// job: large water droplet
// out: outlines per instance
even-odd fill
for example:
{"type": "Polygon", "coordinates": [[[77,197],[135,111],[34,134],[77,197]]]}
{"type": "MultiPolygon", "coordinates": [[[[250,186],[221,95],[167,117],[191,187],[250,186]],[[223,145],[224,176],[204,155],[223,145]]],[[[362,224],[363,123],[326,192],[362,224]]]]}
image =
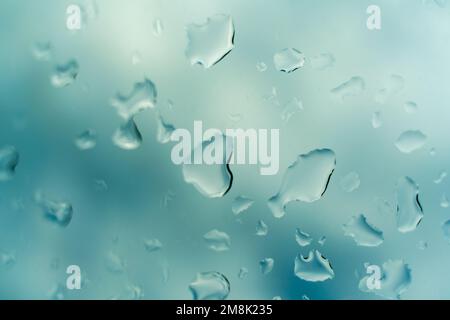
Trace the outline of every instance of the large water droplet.
{"type": "Polygon", "coordinates": [[[350,172],[350,173],[343,177],[340,182],[341,187],[344,191],[349,193],[354,191],[359,188],[360,184],[360,180],[359,175],[355,172],[350,172]]]}
{"type": "Polygon", "coordinates": [[[397,222],[397,227],[399,231],[403,233],[410,232],[414,231],[417,227],[421,221],[423,217],[423,210],[421,205],[419,201],[419,188],[417,184],[411,178],[407,177],[403,177],[398,180],[396,190],[397,210],[396,214],[397,222]]]}
{"type": "Polygon", "coordinates": [[[238,196],[233,200],[232,207],[232,212],[236,215],[238,215],[249,209],[254,203],[254,200],[244,196],[238,196]]]}
{"type": "Polygon", "coordinates": [[[172,124],[166,123],[164,119],[160,116],[158,116],[157,119],[157,141],[162,144],[165,144],[169,142],[173,133],[176,129],[172,124]]]}
{"type": "Polygon", "coordinates": [[[191,159],[195,159],[195,154],[199,154],[203,153],[203,159],[210,157],[211,154],[222,154],[221,164],[192,164],[184,164],[182,169],[185,182],[193,185],[204,196],[211,198],[223,197],[230,189],[232,184],[233,176],[228,166],[228,163],[231,158],[233,150],[233,142],[232,138],[221,135],[216,135],[209,140],[205,141],[199,146],[196,147],[192,152],[191,159]]]}
{"type": "Polygon", "coordinates": [[[292,48],[286,48],[274,54],[273,58],[275,67],[279,71],[289,73],[293,72],[298,69],[303,67],[305,63],[305,55],[296,49],[292,48]]]}
{"type": "Polygon", "coordinates": [[[114,134],[112,139],[114,144],[120,148],[126,150],[133,150],[139,148],[142,142],[142,136],[136,124],[132,118],[118,128],[114,134]]]}
{"type": "Polygon", "coordinates": [[[72,220],[73,212],[73,208],[71,204],[67,202],[61,201],[57,201],[51,200],[44,195],[44,194],[40,192],[36,192],[35,196],[35,200],[36,204],[40,207],[44,215],[45,219],[58,225],[62,227],[67,227],[72,220]]]}
{"type": "Polygon", "coordinates": [[[81,150],[87,150],[95,148],[97,141],[97,134],[95,130],[89,129],[88,129],[77,136],[75,140],[75,145],[81,150]]]}
{"type": "Polygon", "coordinates": [[[260,259],[259,266],[260,264],[260,269],[262,274],[265,275],[269,274],[273,269],[275,260],[271,258],[265,258],[261,260],[260,259]]]}
{"type": "Polygon", "coordinates": [[[256,235],[259,236],[267,236],[269,229],[269,228],[265,222],[261,220],[259,220],[256,229],[256,235]]]}
{"type": "Polygon", "coordinates": [[[231,245],[231,241],[229,236],[227,233],[214,229],[205,234],[203,237],[205,241],[210,249],[217,252],[221,252],[229,250],[231,245]]]}
{"type": "Polygon", "coordinates": [[[72,84],[76,79],[78,75],[79,71],[79,66],[77,60],[70,60],[67,64],[61,65],[56,66],[55,70],[51,77],[51,81],[52,85],[56,88],[60,88],[68,86],[72,84]]]}
{"type": "Polygon", "coordinates": [[[333,55],[329,53],[322,53],[318,55],[317,55],[312,58],[311,59],[311,65],[313,69],[322,70],[324,70],[333,66],[335,62],[335,59],[333,55]]]}
{"type": "Polygon", "coordinates": [[[410,130],[402,133],[398,138],[395,144],[399,151],[403,153],[410,153],[417,150],[421,149],[425,144],[428,137],[419,130],[410,130]]]}
{"type": "Polygon", "coordinates": [[[356,96],[361,94],[365,89],[365,81],[360,77],[352,77],[351,79],[347,81],[335,88],[331,90],[332,95],[336,97],[338,99],[342,101],[350,97],[356,96]]]}
{"type": "Polygon", "coordinates": [[[32,49],[32,54],[34,58],[38,61],[48,61],[51,59],[52,55],[52,49],[53,51],[52,44],[49,42],[38,42],[36,43],[35,43],[32,49]]]}
{"type": "Polygon", "coordinates": [[[352,217],[349,222],[343,225],[343,228],[346,236],[352,237],[358,246],[375,247],[380,245],[384,241],[383,232],[379,230],[367,222],[366,217],[361,213],[358,217],[352,217]]]}
{"type": "Polygon", "coordinates": [[[382,265],[380,279],[375,279],[375,274],[369,275],[362,278],[359,283],[359,289],[364,292],[371,292],[383,297],[390,299],[399,299],[401,295],[406,291],[412,280],[410,267],[401,260],[394,260],[396,261],[389,260],[382,265]],[[379,288],[373,286],[373,280],[379,281],[379,288]]]}
{"type": "Polygon", "coordinates": [[[285,209],[288,203],[294,201],[300,201],[309,203],[314,202],[320,199],[326,191],[336,164],[336,159],[335,154],[332,150],[326,149],[318,149],[306,154],[300,155],[297,159],[287,170],[284,176],[280,190],[278,194],[269,199],[268,204],[274,216],[280,218],[286,214],[285,209]]]}
{"type": "Polygon", "coordinates": [[[144,241],[144,246],[147,252],[151,252],[150,253],[158,251],[162,249],[164,247],[159,239],[147,239],[145,240],[144,241]]]}
{"type": "Polygon", "coordinates": [[[189,288],[193,296],[193,300],[225,300],[228,296],[230,292],[230,284],[227,278],[223,274],[216,272],[206,272],[197,274],[196,279],[190,283],[189,288]]]}
{"type": "Polygon", "coordinates": [[[186,51],[186,55],[192,65],[199,64],[205,68],[209,68],[223,59],[234,47],[234,36],[235,32],[233,22],[231,17],[227,15],[215,15],[215,16],[208,18],[205,24],[200,25],[196,24],[191,24],[187,26],[188,45],[186,51]]]}
{"type": "Polygon", "coordinates": [[[334,277],[334,272],[329,261],[318,251],[316,250],[314,251],[310,251],[308,257],[303,257],[302,255],[298,255],[295,260],[294,272],[296,276],[303,280],[311,282],[320,282],[335,278],[334,277]]]}
{"type": "Polygon", "coordinates": [[[299,246],[304,247],[308,246],[313,242],[313,238],[307,233],[298,228],[297,227],[295,234],[295,239],[299,246]]]}
{"type": "Polygon", "coordinates": [[[19,162],[19,154],[15,147],[7,146],[0,149],[0,181],[7,181],[13,178],[17,166],[19,162]]]}
{"type": "Polygon", "coordinates": [[[132,118],[136,115],[142,111],[147,109],[151,109],[155,107],[157,100],[157,93],[156,88],[153,82],[146,78],[143,82],[136,82],[132,90],[128,95],[124,95],[117,93],[116,95],[111,101],[112,106],[116,109],[118,113],[123,119],[128,120],[132,118]]]}

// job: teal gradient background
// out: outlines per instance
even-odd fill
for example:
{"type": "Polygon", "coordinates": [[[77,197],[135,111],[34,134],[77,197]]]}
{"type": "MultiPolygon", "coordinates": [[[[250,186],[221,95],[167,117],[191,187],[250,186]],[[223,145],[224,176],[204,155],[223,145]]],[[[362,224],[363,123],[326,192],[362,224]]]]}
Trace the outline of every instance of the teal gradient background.
{"type": "Polygon", "coordinates": [[[0,252],[14,252],[17,260],[11,265],[0,265],[0,299],[49,299],[54,286],[66,284],[66,266],[77,263],[88,280],[81,291],[63,291],[66,299],[92,299],[127,298],[127,285],[140,286],[146,299],[192,299],[188,286],[198,272],[219,271],[232,283],[229,299],[301,299],[304,294],[313,299],[379,299],[376,295],[360,292],[355,271],[364,274],[364,262],[380,265],[390,259],[403,259],[412,269],[412,282],[403,299],[450,299],[450,245],[440,227],[450,216],[450,210],[439,207],[442,194],[449,191],[449,179],[438,185],[433,182],[450,165],[449,130],[450,108],[450,6],[437,6],[433,1],[411,0],[280,1],[152,0],[97,0],[98,16],[76,33],[66,30],[65,9],[72,2],[51,0],[1,0],[0,11],[0,145],[14,145],[20,153],[20,162],[13,180],[0,183],[0,252]],[[261,177],[257,166],[231,166],[235,179],[231,191],[222,199],[207,199],[183,181],[182,171],[170,161],[171,144],[161,145],[156,140],[156,111],[145,111],[135,118],[145,141],[137,151],[124,151],[112,144],[111,136],[122,121],[109,103],[117,91],[126,92],[146,76],[158,87],[158,109],[167,121],[179,128],[192,128],[194,120],[203,120],[204,127],[225,129],[236,126],[229,114],[242,114],[239,128],[280,128],[280,174],[261,177]],[[324,198],[314,203],[291,203],[284,218],[275,220],[265,202],[278,191],[284,171],[299,155],[318,148],[331,148],[337,155],[337,167],[324,198]],[[187,43],[185,25],[201,22],[218,13],[231,14],[236,32],[234,49],[224,60],[207,70],[190,64],[184,53],[187,43]],[[379,211],[376,198],[394,203],[395,181],[406,174],[418,183],[425,216],[417,231],[403,235],[397,231],[394,213],[379,211]],[[323,283],[308,283],[294,276],[294,258],[316,248],[331,261],[336,277],[323,283]],[[68,200],[74,207],[74,217],[68,228],[60,228],[45,221],[33,200],[35,190],[43,190],[54,198],[68,200]],[[358,247],[342,230],[342,225],[360,212],[384,232],[385,241],[377,248],[358,247]],[[305,67],[289,75],[274,70],[272,54],[288,46],[302,51],[307,59],[305,67]],[[52,88],[49,78],[55,66],[75,58],[81,67],[75,84],[61,89],[52,88]],[[393,144],[399,135],[408,129],[421,129],[428,137],[425,147],[411,154],[401,154],[393,144]],[[333,99],[329,91],[354,76],[364,77],[366,88],[362,94],[339,103],[333,99]],[[282,104],[297,96],[305,107],[287,123],[281,121],[280,110],[265,98],[275,86],[282,104]],[[405,78],[405,88],[381,106],[373,98],[391,73],[405,78]],[[231,250],[219,254],[208,249],[201,236],[212,229],[224,230],[231,236],[231,250]],[[99,138],[95,149],[81,153],[73,144],[74,137],[88,127],[97,130],[99,138]],[[382,30],[370,32],[366,27],[366,9],[371,3],[381,6],[382,30]],[[126,272],[116,275],[106,271],[104,257],[111,249],[126,261],[126,272]],[[51,41],[53,58],[48,62],[35,61],[30,50],[35,42],[51,41]],[[242,194],[256,201],[238,222],[231,210],[232,200],[242,194]],[[322,71],[312,69],[308,59],[328,51],[337,59],[333,67],[322,71]],[[340,179],[353,170],[361,176],[361,187],[350,194],[340,188],[340,179]],[[316,239],[311,247],[300,248],[293,237],[298,226],[316,239]],[[165,245],[160,252],[147,253],[143,245],[144,238],[157,238],[165,245]],[[257,263],[267,256],[276,260],[273,272],[263,276],[257,263]],[[270,229],[267,237],[255,237],[257,221],[263,219],[270,229]],[[370,120],[374,111],[382,111],[384,125],[375,131],[370,120]],[[411,115],[403,110],[404,101],[417,101],[420,111],[411,115]],[[160,18],[165,28],[159,38],[153,34],[153,21],[160,18]],[[107,191],[97,191],[94,181],[102,178],[108,185],[107,191]],[[175,195],[166,208],[160,204],[169,189],[175,195]],[[269,66],[267,72],[258,72],[255,65],[262,60],[269,66]],[[237,278],[241,266],[250,269],[247,279],[237,278]],[[143,62],[133,66],[132,55],[139,51],[143,62]],[[418,248],[420,240],[430,244],[426,251],[418,248]],[[316,242],[324,235],[328,239],[323,247],[316,242]],[[168,281],[164,281],[164,270],[168,271],[168,281]],[[437,155],[429,155],[433,147],[437,155]]]}

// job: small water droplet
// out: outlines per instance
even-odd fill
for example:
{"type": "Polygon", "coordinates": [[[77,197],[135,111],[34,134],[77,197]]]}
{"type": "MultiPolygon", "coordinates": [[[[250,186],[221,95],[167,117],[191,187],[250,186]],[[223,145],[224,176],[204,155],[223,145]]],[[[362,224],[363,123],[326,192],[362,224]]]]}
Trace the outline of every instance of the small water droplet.
{"type": "Polygon", "coordinates": [[[418,249],[421,250],[426,250],[428,247],[428,242],[422,240],[420,241],[419,241],[418,245],[418,249]]]}
{"type": "Polygon", "coordinates": [[[351,172],[345,176],[341,179],[340,184],[341,188],[346,192],[350,193],[358,189],[360,185],[360,180],[359,175],[355,172],[351,172]]]}
{"type": "Polygon", "coordinates": [[[380,245],[384,242],[383,232],[373,226],[369,224],[366,218],[363,214],[356,217],[352,217],[349,222],[343,225],[343,229],[345,233],[345,236],[349,236],[352,237],[358,246],[375,247],[380,245]]]}
{"type": "Polygon", "coordinates": [[[251,199],[245,196],[238,196],[233,200],[232,207],[232,212],[236,215],[238,215],[249,209],[254,203],[254,200],[251,199]]]}
{"type": "Polygon", "coordinates": [[[265,222],[261,220],[259,220],[256,229],[256,235],[259,236],[267,236],[269,229],[269,228],[265,222]]]}
{"type": "Polygon", "coordinates": [[[304,66],[306,60],[303,53],[294,48],[286,48],[274,54],[273,60],[276,70],[287,73],[291,73],[304,66]]]}
{"type": "Polygon", "coordinates": [[[140,300],[144,298],[144,294],[142,288],[136,285],[130,283],[128,284],[127,284],[123,292],[122,292],[118,298],[118,300],[140,300]]]}
{"type": "Polygon", "coordinates": [[[343,101],[348,98],[360,95],[365,89],[365,82],[363,78],[359,77],[352,77],[351,79],[343,83],[335,88],[331,90],[331,94],[338,99],[338,100],[343,101]]]}
{"type": "Polygon", "coordinates": [[[391,75],[390,76],[386,81],[384,87],[377,92],[375,96],[375,101],[380,104],[384,104],[389,98],[398,93],[403,89],[405,85],[405,81],[403,77],[399,75],[391,75]]]}
{"type": "Polygon", "coordinates": [[[249,272],[247,268],[243,267],[241,268],[240,269],[238,274],[238,278],[240,279],[242,279],[246,278],[249,272]]]}
{"type": "Polygon", "coordinates": [[[282,297],[280,296],[274,296],[272,300],[279,301],[283,300],[282,299],[282,297]]]}
{"type": "Polygon", "coordinates": [[[320,70],[325,70],[325,69],[333,67],[335,63],[335,59],[333,55],[329,53],[322,53],[318,55],[317,55],[312,58],[311,59],[311,65],[313,69],[320,70]]]}
{"type": "Polygon", "coordinates": [[[300,155],[294,163],[286,170],[280,190],[277,195],[273,196],[268,202],[269,207],[275,217],[280,218],[284,216],[287,204],[293,201],[300,201],[310,203],[317,201],[323,196],[327,189],[330,180],[335,168],[336,162],[335,153],[329,149],[318,149],[306,154],[300,155]]]}
{"type": "Polygon", "coordinates": [[[407,101],[404,105],[404,109],[406,113],[412,114],[417,112],[418,111],[418,107],[417,103],[416,103],[412,101],[407,101]]]}
{"type": "Polygon", "coordinates": [[[324,236],[323,236],[318,240],[318,244],[322,246],[326,243],[327,238],[324,236]]]}
{"type": "Polygon", "coordinates": [[[116,253],[112,251],[110,251],[106,254],[105,259],[105,266],[108,271],[112,273],[120,274],[124,272],[126,268],[126,264],[124,260],[116,253]]]}
{"type": "Polygon", "coordinates": [[[446,221],[442,226],[442,228],[444,235],[449,242],[450,240],[450,220],[446,221]]]}
{"type": "Polygon", "coordinates": [[[52,57],[52,52],[53,48],[51,43],[49,42],[38,42],[33,45],[32,52],[33,57],[38,61],[49,61],[52,57]]]}
{"type": "Polygon", "coordinates": [[[57,65],[54,72],[51,76],[51,81],[52,85],[56,88],[61,88],[66,87],[72,84],[76,79],[78,75],[79,71],[79,66],[77,60],[70,60],[69,62],[63,65],[57,65]]]}
{"type": "Polygon", "coordinates": [[[19,162],[19,154],[15,147],[9,146],[0,148],[0,181],[6,181],[10,180],[14,177],[16,168],[19,162]]]}
{"type": "Polygon", "coordinates": [[[89,129],[88,129],[77,136],[75,140],[75,145],[81,150],[89,150],[95,148],[97,141],[97,134],[95,130],[89,129]]]}
{"type": "Polygon", "coordinates": [[[235,32],[233,22],[231,16],[225,15],[216,15],[207,19],[206,23],[201,25],[195,24],[191,24],[187,26],[188,45],[186,51],[186,55],[192,65],[199,64],[205,68],[209,68],[215,65],[231,52],[234,47],[234,36],[235,32]]]}
{"type": "Polygon", "coordinates": [[[435,148],[431,148],[429,153],[430,155],[430,156],[434,157],[436,154],[436,149],[435,148]]]}
{"type": "Polygon", "coordinates": [[[164,119],[160,116],[158,116],[157,119],[157,141],[162,144],[165,144],[171,141],[171,137],[173,133],[176,129],[172,124],[166,123],[164,119]]]}
{"type": "Polygon", "coordinates": [[[148,109],[152,109],[155,107],[157,100],[157,94],[156,87],[153,82],[148,79],[143,80],[145,81],[135,83],[135,84],[132,90],[128,95],[124,95],[117,93],[115,97],[111,100],[111,104],[117,111],[118,115],[122,117],[123,119],[128,120],[132,118],[136,115],[144,110],[148,109]]]}
{"type": "Polygon", "coordinates": [[[450,202],[446,194],[443,194],[441,198],[440,205],[443,208],[449,208],[450,206],[450,202]]]}
{"type": "Polygon", "coordinates": [[[263,62],[258,62],[256,65],[256,67],[257,71],[261,72],[265,72],[267,69],[267,65],[263,62]]]}
{"type": "Polygon", "coordinates": [[[142,136],[136,124],[132,118],[123,124],[118,128],[114,134],[112,139],[114,144],[120,148],[126,150],[133,150],[139,148],[142,142],[142,136]]]}
{"type": "Polygon", "coordinates": [[[34,199],[36,203],[41,209],[44,215],[45,219],[62,227],[67,227],[72,220],[73,212],[73,208],[71,204],[67,202],[51,200],[45,196],[41,191],[36,192],[34,199]]]}
{"type": "Polygon", "coordinates": [[[227,278],[223,274],[216,272],[206,272],[202,273],[198,273],[195,280],[189,284],[189,288],[193,296],[193,300],[225,300],[228,296],[230,292],[230,284],[227,278]]]}
{"type": "Polygon", "coordinates": [[[267,275],[268,274],[273,270],[274,264],[274,259],[270,258],[265,258],[261,260],[260,259],[259,266],[260,264],[260,269],[263,275],[267,275]]]}
{"type": "Polygon", "coordinates": [[[412,279],[411,270],[407,264],[400,260],[389,260],[382,265],[381,275],[380,282],[380,288],[369,289],[368,285],[373,277],[373,275],[368,275],[362,278],[359,283],[359,289],[364,292],[371,292],[382,297],[390,299],[399,299],[401,295],[405,292],[411,283],[412,279]]]}
{"type": "Polygon", "coordinates": [[[133,65],[137,65],[141,63],[142,61],[142,54],[141,56],[140,52],[136,51],[134,52],[133,52],[131,60],[132,64],[133,65]]]}
{"type": "Polygon", "coordinates": [[[94,182],[94,189],[99,192],[104,192],[108,190],[108,185],[105,180],[99,179],[95,179],[94,182]]]}
{"type": "Polygon", "coordinates": [[[441,184],[447,176],[448,175],[446,171],[441,171],[438,177],[434,181],[435,184],[441,184]]]}
{"type": "Polygon", "coordinates": [[[16,257],[15,253],[0,252],[0,266],[9,267],[13,266],[16,262],[16,257]]]}
{"type": "Polygon", "coordinates": [[[163,33],[164,27],[163,23],[161,19],[155,19],[153,22],[153,33],[156,37],[160,37],[162,34],[163,33]]]}
{"type": "Polygon", "coordinates": [[[377,111],[373,113],[372,118],[372,126],[374,129],[378,129],[378,128],[382,127],[383,123],[381,111],[377,111]]]}
{"type": "Polygon", "coordinates": [[[231,158],[233,147],[233,139],[222,134],[218,134],[209,140],[204,141],[201,145],[196,147],[192,152],[190,158],[195,160],[196,156],[203,153],[203,159],[210,158],[212,154],[222,155],[223,157],[220,162],[222,164],[196,164],[192,161],[188,164],[184,163],[182,169],[185,182],[192,185],[203,195],[210,198],[215,198],[222,197],[230,190],[233,180],[233,176],[228,166],[229,159],[231,158]]]}
{"type": "Polygon", "coordinates": [[[304,247],[308,246],[313,242],[313,238],[307,233],[302,231],[301,229],[297,228],[295,234],[295,239],[299,246],[304,247]]]}
{"type": "Polygon", "coordinates": [[[302,255],[298,255],[295,260],[294,274],[299,278],[306,281],[313,282],[320,282],[335,278],[334,277],[334,272],[329,261],[318,251],[316,250],[314,251],[310,251],[308,257],[303,257],[302,255]]]}
{"type": "Polygon", "coordinates": [[[144,240],[144,246],[147,252],[151,252],[150,253],[158,251],[162,249],[163,247],[162,242],[161,244],[160,240],[155,238],[156,239],[148,239],[144,240]]]}
{"type": "Polygon", "coordinates": [[[419,130],[410,130],[402,133],[398,138],[395,144],[399,151],[403,153],[411,153],[422,148],[425,144],[428,137],[419,130]]]}
{"type": "Polygon", "coordinates": [[[221,252],[230,250],[231,242],[229,235],[227,233],[214,229],[205,234],[203,237],[209,248],[210,249],[217,252],[221,252]]]}
{"type": "Polygon", "coordinates": [[[297,113],[303,110],[303,103],[297,98],[295,97],[289,101],[283,108],[281,114],[281,118],[284,122],[288,122],[291,118],[293,116],[297,113]]]}
{"type": "Polygon", "coordinates": [[[417,184],[411,178],[407,177],[403,177],[398,180],[396,189],[397,209],[396,215],[397,221],[397,227],[399,231],[403,233],[410,232],[414,231],[417,227],[421,221],[423,217],[423,210],[421,205],[419,201],[419,188],[417,184]]]}

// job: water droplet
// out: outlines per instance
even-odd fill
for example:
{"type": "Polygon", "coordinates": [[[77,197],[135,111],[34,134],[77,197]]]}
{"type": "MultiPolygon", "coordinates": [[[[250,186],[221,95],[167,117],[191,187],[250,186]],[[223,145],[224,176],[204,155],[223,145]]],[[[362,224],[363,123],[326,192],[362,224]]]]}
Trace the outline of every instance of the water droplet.
{"type": "Polygon", "coordinates": [[[301,101],[297,98],[295,97],[285,105],[281,113],[281,118],[284,122],[288,122],[291,118],[293,116],[297,113],[303,110],[303,105],[301,101]]]}
{"type": "Polygon", "coordinates": [[[56,88],[62,88],[71,85],[76,79],[78,75],[79,71],[79,66],[77,60],[70,60],[67,64],[61,65],[56,66],[55,70],[51,77],[51,81],[52,85],[56,88]]]}
{"type": "Polygon", "coordinates": [[[222,154],[221,164],[193,164],[192,160],[190,164],[183,164],[182,170],[184,179],[186,183],[191,184],[203,195],[210,198],[214,198],[223,197],[231,188],[233,177],[228,165],[229,159],[231,159],[233,147],[233,139],[222,134],[218,134],[210,139],[205,141],[194,149],[191,154],[191,159],[196,159],[195,155],[203,154],[202,159],[211,158],[210,154],[222,154]]]}
{"type": "Polygon", "coordinates": [[[147,239],[145,240],[144,241],[144,246],[147,252],[151,252],[150,253],[158,251],[162,249],[163,247],[163,246],[159,239],[147,239]]]}
{"type": "Polygon", "coordinates": [[[333,55],[328,53],[321,53],[321,54],[314,56],[311,60],[311,65],[313,69],[320,70],[324,70],[328,68],[333,67],[335,62],[335,59],[333,55]]]}
{"type": "Polygon", "coordinates": [[[245,279],[248,275],[248,269],[244,267],[243,266],[240,270],[239,268],[238,278],[241,279],[245,279]]]}
{"type": "Polygon", "coordinates": [[[320,282],[335,278],[334,277],[334,272],[329,261],[318,251],[316,250],[314,251],[310,251],[308,257],[303,257],[302,255],[298,255],[295,260],[294,272],[296,276],[303,280],[311,282],[320,282]]]}
{"type": "Polygon", "coordinates": [[[418,107],[417,103],[410,101],[409,101],[404,104],[404,109],[406,113],[412,114],[417,112],[418,111],[418,107]]]}
{"type": "Polygon", "coordinates": [[[307,301],[311,300],[310,299],[307,295],[303,295],[302,298],[302,300],[307,301]]]}
{"type": "Polygon", "coordinates": [[[232,212],[236,215],[238,215],[249,209],[254,203],[254,200],[244,196],[238,196],[233,200],[232,207],[232,212]]]}
{"type": "Polygon", "coordinates": [[[256,230],[256,235],[259,236],[267,236],[269,229],[267,225],[264,221],[260,220],[259,219],[256,230]]]}
{"type": "Polygon", "coordinates": [[[324,236],[322,236],[318,241],[319,245],[323,246],[326,242],[327,238],[324,236]]]}
{"type": "Polygon", "coordinates": [[[116,131],[113,136],[113,143],[120,148],[126,150],[133,150],[139,148],[142,142],[142,136],[136,124],[132,118],[119,127],[116,131]]]}
{"type": "Polygon", "coordinates": [[[157,37],[161,36],[164,29],[163,23],[161,19],[155,19],[153,23],[153,34],[157,37]]]}
{"type": "Polygon", "coordinates": [[[368,283],[370,283],[374,275],[368,275],[362,278],[359,283],[359,289],[364,292],[371,292],[383,297],[390,299],[399,299],[409,286],[412,280],[411,274],[411,270],[407,264],[400,260],[389,260],[382,265],[380,284],[380,288],[368,289],[368,283]]]}
{"type": "Polygon", "coordinates": [[[39,42],[35,43],[32,49],[32,54],[34,58],[38,61],[49,61],[52,57],[52,52],[53,48],[51,43],[49,42],[39,42]]]}
{"type": "Polygon", "coordinates": [[[127,284],[124,290],[120,295],[117,300],[140,300],[144,298],[144,294],[142,288],[136,285],[132,284],[127,284]]]}
{"type": "Polygon", "coordinates": [[[450,202],[446,194],[443,194],[441,200],[440,205],[442,208],[446,208],[450,207],[450,202]]]}
{"type": "Polygon", "coordinates": [[[273,270],[274,264],[274,259],[270,258],[265,258],[261,260],[260,259],[259,266],[260,264],[260,269],[263,275],[267,275],[268,274],[273,270]]]}
{"type": "Polygon", "coordinates": [[[366,217],[362,214],[356,217],[352,217],[348,223],[343,225],[345,236],[349,236],[352,237],[358,246],[375,247],[380,245],[384,242],[383,232],[368,223],[366,217]]]}
{"type": "Polygon", "coordinates": [[[410,232],[414,231],[417,227],[421,221],[423,217],[423,210],[421,205],[419,201],[419,187],[411,178],[407,177],[403,177],[398,180],[396,189],[397,209],[396,217],[397,219],[397,227],[399,231],[403,233],[410,232]]]}
{"type": "Polygon", "coordinates": [[[272,300],[279,301],[283,300],[282,299],[282,297],[280,296],[274,296],[272,300]]]}
{"type": "Polygon", "coordinates": [[[263,62],[258,62],[256,65],[256,69],[260,72],[265,72],[267,69],[267,65],[263,62]]]}
{"type": "Polygon", "coordinates": [[[75,145],[81,150],[88,150],[92,149],[96,146],[97,140],[97,134],[95,130],[89,129],[88,129],[77,136],[75,140],[75,145]]]}
{"type": "Polygon", "coordinates": [[[428,243],[426,241],[420,240],[422,241],[419,241],[418,245],[418,249],[421,250],[426,250],[428,247],[428,243]]]}
{"type": "Polygon", "coordinates": [[[133,52],[131,60],[132,64],[133,65],[137,65],[141,63],[142,61],[142,57],[140,53],[141,52],[136,51],[134,52],[133,52]]]}
{"type": "Polygon", "coordinates": [[[382,127],[383,123],[381,111],[377,111],[373,113],[372,118],[372,126],[374,129],[378,129],[378,128],[382,127]]]}
{"type": "Polygon", "coordinates": [[[203,66],[205,68],[209,68],[221,61],[234,47],[234,36],[235,32],[233,22],[231,16],[225,15],[215,15],[215,16],[208,18],[205,24],[200,25],[196,24],[191,24],[187,26],[188,45],[186,51],[186,55],[192,65],[198,64],[203,66]]]}
{"type": "Polygon", "coordinates": [[[345,176],[341,179],[340,184],[341,188],[346,192],[350,193],[354,191],[359,188],[360,184],[360,180],[359,175],[355,172],[351,172],[345,176]]]}
{"type": "Polygon", "coordinates": [[[299,246],[304,247],[308,246],[313,242],[313,238],[307,233],[302,231],[301,229],[297,228],[295,234],[295,239],[299,246]]]}
{"type": "Polygon", "coordinates": [[[447,176],[448,175],[446,171],[442,171],[439,175],[440,176],[436,179],[434,181],[435,184],[439,184],[442,183],[447,176]]]}
{"type": "Polygon", "coordinates": [[[403,153],[410,153],[417,150],[421,149],[425,144],[427,139],[427,136],[420,131],[418,130],[410,130],[402,133],[398,138],[395,144],[399,151],[403,153]]]}
{"type": "Polygon", "coordinates": [[[365,89],[365,81],[360,77],[352,77],[351,79],[347,81],[335,88],[331,90],[331,94],[339,100],[343,101],[344,100],[350,97],[353,97],[361,94],[365,89]]]}
{"type": "Polygon", "coordinates": [[[284,176],[280,190],[278,194],[269,199],[268,204],[275,217],[280,218],[284,216],[287,204],[293,201],[300,201],[310,203],[317,201],[323,196],[327,189],[331,176],[334,171],[336,163],[335,153],[329,149],[318,149],[306,154],[300,155],[297,159],[287,170],[284,176]]]}
{"type": "Polygon", "coordinates": [[[0,149],[0,181],[6,181],[10,180],[14,177],[16,168],[19,162],[19,153],[13,146],[7,146],[0,149]]]}
{"type": "Polygon", "coordinates": [[[176,129],[172,124],[166,123],[164,119],[160,116],[158,116],[157,119],[157,141],[162,144],[165,144],[169,142],[173,133],[176,129]]]}
{"type": "Polygon", "coordinates": [[[99,192],[104,192],[108,190],[108,185],[105,180],[99,179],[95,179],[94,182],[94,189],[99,192]]]}
{"type": "Polygon", "coordinates": [[[210,249],[217,252],[221,252],[229,250],[231,245],[231,241],[229,235],[216,229],[214,229],[204,235],[203,237],[209,248],[210,249]]]}
{"type": "Polygon", "coordinates": [[[155,107],[157,100],[157,91],[155,86],[153,82],[146,78],[143,82],[136,82],[132,90],[128,95],[124,95],[117,93],[115,97],[111,100],[111,104],[117,111],[118,115],[122,117],[123,119],[128,120],[132,118],[139,113],[147,109],[152,109],[155,107]]]}
{"type": "Polygon", "coordinates": [[[292,48],[286,48],[274,54],[273,58],[275,67],[279,71],[289,73],[293,72],[298,69],[304,66],[306,60],[304,54],[296,49],[292,48]]]}
{"type": "Polygon", "coordinates": [[[435,148],[431,148],[429,153],[430,155],[430,156],[434,157],[436,154],[436,149],[435,148]]]}
{"type": "Polygon", "coordinates": [[[189,288],[193,296],[193,300],[225,300],[228,296],[230,292],[230,284],[227,278],[223,274],[216,272],[205,272],[197,274],[196,279],[190,283],[189,288]]]}
{"type": "Polygon", "coordinates": [[[10,267],[14,265],[16,262],[16,257],[15,253],[12,253],[0,252],[0,266],[10,267]]]}
{"type": "Polygon", "coordinates": [[[116,253],[112,251],[110,251],[106,254],[105,259],[105,264],[106,268],[109,272],[119,274],[124,272],[126,268],[126,264],[124,260],[116,253]]]}
{"type": "Polygon", "coordinates": [[[390,97],[400,92],[404,88],[405,84],[405,80],[399,75],[391,75],[387,80],[383,88],[376,93],[375,97],[375,101],[380,104],[384,104],[390,97]]]}
{"type": "Polygon", "coordinates": [[[45,219],[58,225],[61,227],[67,227],[72,220],[73,212],[73,208],[71,204],[67,202],[51,200],[38,190],[35,195],[35,200],[36,204],[40,207],[44,215],[45,219]]]}

